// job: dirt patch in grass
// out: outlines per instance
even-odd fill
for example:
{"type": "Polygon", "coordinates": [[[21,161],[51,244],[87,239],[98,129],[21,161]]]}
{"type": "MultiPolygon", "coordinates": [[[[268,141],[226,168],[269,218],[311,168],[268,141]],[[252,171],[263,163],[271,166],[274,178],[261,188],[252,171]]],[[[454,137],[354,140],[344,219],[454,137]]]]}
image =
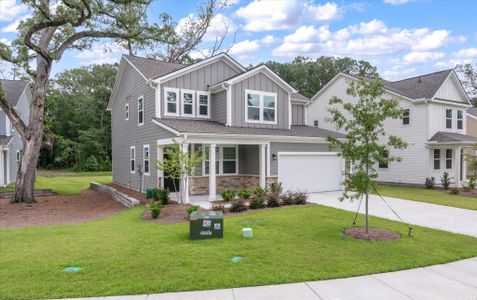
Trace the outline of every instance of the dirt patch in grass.
{"type": "Polygon", "coordinates": [[[88,189],[82,191],[80,195],[68,196],[54,196],[36,197],[37,203],[31,204],[23,204],[25,203],[13,204],[9,203],[9,199],[0,199],[0,227],[19,227],[79,223],[104,218],[126,209],[123,205],[115,201],[110,197],[96,191],[88,189]]]}
{"type": "Polygon", "coordinates": [[[163,206],[159,216],[156,220],[152,218],[150,210],[147,208],[141,217],[141,219],[147,221],[151,221],[159,223],[174,223],[185,222],[189,220],[189,217],[186,211],[188,207],[192,206],[188,204],[180,204],[171,201],[169,204],[163,206]]]}
{"type": "Polygon", "coordinates": [[[343,233],[345,236],[349,236],[358,239],[377,241],[381,241],[394,240],[400,239],[400,234],[396,232],[388,230],[376,228],[370,228],[366,234],[366,227],[352,227],[344,230],[343,233]]]}

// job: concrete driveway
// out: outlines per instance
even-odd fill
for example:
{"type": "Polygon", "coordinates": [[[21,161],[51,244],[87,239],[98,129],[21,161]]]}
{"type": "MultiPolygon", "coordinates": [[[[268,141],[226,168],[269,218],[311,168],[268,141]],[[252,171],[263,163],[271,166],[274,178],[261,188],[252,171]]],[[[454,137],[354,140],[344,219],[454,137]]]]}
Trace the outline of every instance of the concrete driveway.
{"type": "MultiPolygon", "coordinates": [[[[401,217],[406,223],[458,233],[477,237],[477,211],[463,209],[421,202],[400,199],[388,197],[383,197],[390,205],[401,217]]],[[[358,201],[351,202],[347,199],[342,202],[338,200],[342,192],[334,192],[316,193],[310,194],[308,201],[314,203],[355,212],[358,206],[358,201]]],[[[369,210],[369,214],[375,216],[393,220],[399,220],[379,197],[374,195],[370,195],[369,210]]],[[[360,212],[364,214],[364,200],[360,212]]]]}

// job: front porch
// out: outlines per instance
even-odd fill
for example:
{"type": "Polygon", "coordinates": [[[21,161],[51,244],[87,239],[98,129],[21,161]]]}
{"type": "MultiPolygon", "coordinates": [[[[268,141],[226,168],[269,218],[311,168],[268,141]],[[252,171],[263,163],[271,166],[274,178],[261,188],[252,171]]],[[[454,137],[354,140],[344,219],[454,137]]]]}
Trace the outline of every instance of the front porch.
{"type": "Polygon", "coordinates": [[[248,189],[252,190],[260,186],[265,187],[277,180],[277,176],[270,176],[270,163],[269,158],[270,144],[266,141],[240,140],[235,139],[231,140],[223,139],[219,141],[213,142],[202,140],[197,140],[182,138],[175,140],[168,139],[157,141],[157,147],[158,159],[163,158],[167,148],[174,144],[174,142],[179,143],[183,152],[188,153],[194,152],[198,154],[202,157],[202,162],[195,171],[193,176],[187,176],[183,182],[176,182],[175,186],[171,184],[171,180],[166,179],[167,175],[158,169],[158,187],[169,188],[171,191],[181,193],[182,197],[186,203],[220,200],[219,192],[224,189],[248,189]]]}

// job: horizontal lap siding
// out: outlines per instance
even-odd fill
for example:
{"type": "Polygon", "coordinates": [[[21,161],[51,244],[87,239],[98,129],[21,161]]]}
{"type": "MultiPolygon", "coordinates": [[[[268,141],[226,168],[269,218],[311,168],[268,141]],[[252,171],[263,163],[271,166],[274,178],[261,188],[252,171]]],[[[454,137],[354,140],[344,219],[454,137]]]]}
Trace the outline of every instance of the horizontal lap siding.
{"type": "MultiPolygon", "coordinates": [[[[23,150],[23,144],[21,138],[18,134],[14,128],[12,133],[13,137],[9,149],[9,182],[15,182],[17,173],[18,166],[17,161],[17,151],[23,150]]],[[[21,118],[27,125],[29,121],[30,103],[28,98],[27,93],[23,93],[16,106],[17,110],[21,114],[21,118]]]]}
{"type": "MultiPolygon", "coordinates": [[[[183,89],[187,89],[197,91],[208,91],[209,87],[228,78],[229,78],[239,73],[223,61],[217,61],[217,62],[207,65],[201,68],[161,84],[161,99],[164,99],[164,87],[183,89]]],[[[211,112],[225,111],[226,109],[221,102],[219,108],[211,107],[211,112]]],[[[214,118],[220,122],[226,118],[226,111],[224,116],[214,116],[214,118]]],[[[179,107],[179,111],[180,113],[183,107],[179,107]]],[[[210,105],[215,105],[213,100],[210,105]]],[[[161,103],[162,108],[165,106],[161,103]]],[[[160,110],[165,114],[164,113],[164,109],[160,110]]]]}
{"type": "Polygon", "coordinates": [[[282,88],[268,77],[261,73],[255,75],[236,83],[232,87],[232,125],[242,127],[267,128],[273,128],[288,129],[289,123],[289,95],[287,91],[282,88]],[[276,109],[277,124],[269,124],[249,123],[245,122],[245,112],[246,108],[245,101],[245,89],[277,93],[277,111],[276,109]]]}
{"type": "Polygon", "coordinates": [[[337,150],[329,149],[329,144],[319,143],[313,144],[315,143],[270,143],[270,161],[271,159],[270,170],[271,176],[275,176],[278,175],[278,152],[333,152],[337,150]],[[275,153],[277,160],[273,160],[272,158],[275,153]]]}
{"type": "Polygon", "coordinates": [[[155,115],[155,94],[153,89],[149,86],[141,75],[128,64],[125,69],[115,104],[112,111],[112,145],[113,167],[113,182],[128,187],[138,190],[140,187],[140,178],[137,172],[134,174],[130,173],[130,146],[136,146],[136,166],[139,164],[143,165],[143,145],[149,144],[150,148],[150,176],[144,176],[144,188],[150,188],[155,187],[157,183],[156,158],[157,154],[156,143],[158,139],[174,137],[175,136],[152,122],[152,119],[155,115]],[[144,96],[144,125],[138,127],[138,113],[137,98],[142,95],[144,96]],[[125,103],[129,103],[130,116],[128,121],[125,120],[125,103]]]}

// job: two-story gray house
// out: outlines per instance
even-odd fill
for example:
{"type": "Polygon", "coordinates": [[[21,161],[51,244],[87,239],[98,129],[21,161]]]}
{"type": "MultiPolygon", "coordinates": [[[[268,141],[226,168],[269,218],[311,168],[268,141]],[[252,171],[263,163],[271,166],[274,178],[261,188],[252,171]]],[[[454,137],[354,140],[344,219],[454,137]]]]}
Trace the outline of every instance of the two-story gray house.
{"type": "MultiPolygon", "coordinates": [[[[10,183],[15,182],[17,172],[18,164],[21,158],[23,146],[21,138],[13,127],[11,122],[4,112],[0,110],[0,186],[4,187],[10,183]]],[[[28,82],[19,80],[0,80],[0,83],[5,94],[6,99],[17,111],[26,125],[29,119],[30,105],[32,101],[32,95],[29,87],[28,82]]]]}
{"type": "Polygon", "coordinates": [[[253,188],[267,185],[274,181],[282,182],[285,189],[313,192],[337,190],[341,189],[343,162],[337,152],[330,150],[326,138],[329,134],[340,138],[344,135],[328,130],[306,125],[307,105],[310,101],[266,66],[262,65],[248,70],[228,55],[223,53],[193,64],[185,65],[126,55],[122,56],[118,73],[108,108],[112,113],[112,136],[113,182],[126,187],[143,191],[147,188],[164,187],[174,190],[174,185],[157,167],[156,161],[164,157],[165,149],[175,142],[180,143],[183,151],[193,151],[201,153],[203,160],[195,175],[187,178],[178,185],[187,202],[189,195],[208,195],[211,200],[216,199],[217,192],[224,188],[253,188]]]}

